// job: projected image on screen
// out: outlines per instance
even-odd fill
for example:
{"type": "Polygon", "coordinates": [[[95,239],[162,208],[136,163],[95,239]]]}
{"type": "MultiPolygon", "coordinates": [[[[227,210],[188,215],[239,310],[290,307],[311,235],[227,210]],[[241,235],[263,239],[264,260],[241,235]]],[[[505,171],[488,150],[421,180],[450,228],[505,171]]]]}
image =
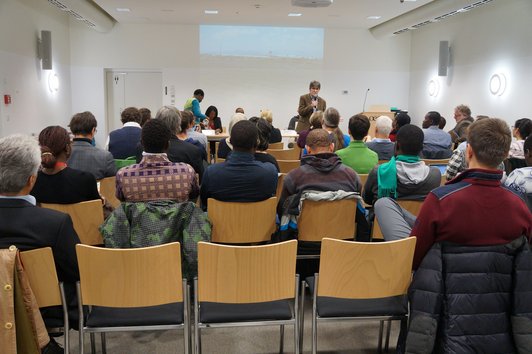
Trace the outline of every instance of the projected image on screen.
{"type": "Polygon", "coordinates": [[[200,25],[200,53],[202,57],[239,57],[280,59],[284,58],[291,59],[323,60],[323,49],[324,33],[323,29],[315,28],[275,27],[251,26],[234,26],[200,25]]]}

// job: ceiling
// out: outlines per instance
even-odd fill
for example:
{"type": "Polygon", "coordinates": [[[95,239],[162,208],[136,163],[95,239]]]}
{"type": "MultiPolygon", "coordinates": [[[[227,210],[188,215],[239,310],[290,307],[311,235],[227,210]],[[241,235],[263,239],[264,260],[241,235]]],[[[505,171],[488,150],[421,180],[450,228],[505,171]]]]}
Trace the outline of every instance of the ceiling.
{"type": "Polygon", "coordinates": [[[293,7],[290,0],[151,0],[92,0],[120,23],[186,24],[256,25],[307,27],[370,28],[433,1],[434,0],[406,0],[402,3],[398,0],[334,0],[333,4],[324,8],[311,8],[293,7]],[[206,15],[204,10],[218,10],[218,15],[206,15]],[[289,17],[288,13],[301,13],[300,17],[289,17]],[[119,12],[116,8],[127,8],[130,12],[119,12]],[[369,16],[382,16],[378,19],[368,19],[369,16]]]}

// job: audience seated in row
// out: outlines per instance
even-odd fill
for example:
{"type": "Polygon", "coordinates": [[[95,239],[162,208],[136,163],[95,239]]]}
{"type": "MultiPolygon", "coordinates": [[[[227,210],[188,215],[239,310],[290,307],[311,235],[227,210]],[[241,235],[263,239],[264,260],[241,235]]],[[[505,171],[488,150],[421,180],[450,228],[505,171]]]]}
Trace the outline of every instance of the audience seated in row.
{"type": "Polygon", "coordinates": [[[267,152],[268,147],[270,143],[270,138],[272,131],[272,127],[265,118],[252,117],[248,120],[253,123],[257,126],[258,134],[258,142],[254,156],[255,160],[266,163],[270,163],[274,165],[279,173],[280,170],[276,158],[267,152]]]}
{"type": "Polygon", "coordinates": [[[439,128],[441,117],[439,113],[434,111],[431,111],[426,114],[424,122],[425,122],[430,126],[426,129],[423,129],[424,137],[424,144],[422,154],[424,158],[431,159],[442,159],[449,158],[452,154],[451,147],[452,143],[450,134],[444,131],[439,128]]]}
{"type": "MultiPolygon", "coordinates": [[[[202,182],[200,192],[202,210],[207,210],[207,198],[213,198],[221,201],[244,202],[252,202],[265,200],[275,195],[278,177],[276,168],[274,164],[257,161],[254,156],[258,144],[259,136],[257,126],[253,123],[245,119],[236,122],[231,128],[229,141],[233,150],[225,162],[211,165],[207,168],[202,182]]],[[[237,113],[236,115],[244,116],[237,113]]]]}
{"type": "Polygon", "coordinates": [[[368,117],[362,114],[357,114],[350,118],[349,123],[349,134],[351,135],[352,139],[349,146],[336,152],[341,159],[342,163],[350,167],[358,173],[361,174],[368,174],[378,163],[378,157],[377,153],[369,149],[362,140],[368,135],[370,124],[368,117]]]}
{"type": "MultiPolygon", "coordinates": [[[[196,199],[199,193],[199,188],[195,171],[189,164],[178,162],[171,162],[166,153],[172,133],[161,117],[149,121],[143,126],[141,138],[143,148],[142,159],[139,163],[121,168],[116,174],[116,196],[120,201],[137,202],[153,200],[171,200],[182,202],[196,199]]],[[[196,149],[191,144],[191,148],[196,149]]]]}
{"type": "Polygon", "coordinates": [[[38,203],[46,203],[69,204],[91,200],[100,199],[96,179],[91,173],[74,169],[67,166],[67,161],[71,152],[71,144],[70,137],[66,129],[59,126],[49,126],[41,131],[38,138],[41,149],[41,158],[42,168],[38,173],[38,178],[31,191],[31,195],[35,197],[38,203]]]}
{"type": "Polygon", "coordinates": [[[232,150],[232,146],[230,141],[232,129],[235,124],[240,121],[245,120],[248,118],[242,113],[235,113],[231,118],[231,119],[228,126],[228,132],[229,138],[222,139],[219,144],[218,149],[217,157],[220,158],[226,159],[228,155],[231,151],[232,150]]]}
{"type": "Polygon", "coordinates": [[[97,123],[96,119],[91,112],[86,111],[74,115],[71,120],[69,126],[73,135],[72,150],[67,162],[71,168],[92,173],[97,181],[106,177],[115,176],[116,172],[116,166],[112,154],[108,151],[93,146],[92,142],[96,133],[97,123]]]}
{"type": "Polygon", "coordinates": [[[513,170],[511,174],[507,178],[504,183],[506,187],[514,191],[518,194],[526,201],[529,208],[532,213],[532,135],[529,135],[525,141],[523,147],[524,152],[524,156],[527,167],[525,167],[513,170]]]}
{"type": "Polygon", "coordinates": [[[394,144],[389,138],[392,128],[392,121],[389,117],[385,116],[381,116],[376,119],[375,125],[375,137],[370,141],[366,142],[366,146],[373,151],[377,153],[379,160],[390,160],[394,156],[395,148],[394,144]]]}
{"type": "Polygon", "coordinates": [[[141,128],[140,124],[142,120],[141,114],[137,108],[133,107],[128,107],[121,112],[121,122],[124,124],[122,128],[110,132],[107,144],[106,145],[108,149],[112,154],[115,159],[125,159],[136,155],[137,146],[140,142],[141,128]]]}
{"type": "Polygon", "coordinates": [[[199,150],[204,161],[207,161],[207,153],[205,148],[202,143],[196,140],[189,136],[188,129],[194,125],[194,118],[193,114],[189,111],[183,111],[179,113],[181,114],[181,119],[180,130],[177,136],[180,140],[184,141],[198,147],[199,150]]]}
{"type": "Polygon", "coordinates": [[[419,155],[423,147],[424,134],[420,128],[414,125],[408,124],[401,127],[396,137],[395,150],[395,154],[389,162],[374,167],[369,174],[364,187],[363,198],[367,204],[373,205],[378,198],[386,197],[390,197],[394,199],[424,199],[427,194],[432,190],[440,185],[441,181],[441,174],[439,168],[432,166],[428,166],[420,159],[419,155]]]}
{"type": "Polygon", "coordinates": [[[297,140],[297,144],[299,148],[303,149],[303,155],[307,154],[307,152],[305,148],[306,143],[306,139],[308,135],[311,130],[316,129],[322,128],[323,116],[323,112],[321,111],[315,111],[309,118],[310,127],[311,128],[300,131],[297,140]]]}
{"type": "Polygon", "coordinates": [[[471,109],[467,106],[462,104],[455,107],[454,112],[454,118],[456,122],[455,126],[452,130],[448,131],[451,136],[452,142],[455,148],[461,143],[467,139],[467,128],[475,121],[471,115],[471,109]]]}
{"type": "Polygon", "coordinates": [[[516,140],[512,142],[508,156],[508,158],[524,159],[524,143],[525,139],[532,134],[532,120],[526,118],[522,118],[515,121],[513,128],[512,133],[516,140]]]}
{"type": "Polygon", "coordinates": [[[340,116],[339,111],[332,107],[329,107],[324,111],[323,116],[322,127],[328,132],[332,135],[333,139],[334,147],[334,151],[342,149],[348,146],[351,140],[349,135],[343,133],[339,127],[340,120],[340,116]]]}
{"type": "Polygon", "coordinates": [[[392,142],[396,142],[396,136],[399,129],[403,126],[411,123],[411,119],[409,115],[408,114],[404,112],[399,112],[395,117],[392,123],[392,130],[390,133],[389,137],[392,142]]]}
{"type": "Polygon", "coordinates": [[[274,143],[281,142],[282,140],[282,135],[280,129],[274,127],[273,124],[273,115],[271,110],[261,110],[260,115],[260,117],[266,120],[270,125],[272,129],[269,140],[269,143],[274,143]]]}

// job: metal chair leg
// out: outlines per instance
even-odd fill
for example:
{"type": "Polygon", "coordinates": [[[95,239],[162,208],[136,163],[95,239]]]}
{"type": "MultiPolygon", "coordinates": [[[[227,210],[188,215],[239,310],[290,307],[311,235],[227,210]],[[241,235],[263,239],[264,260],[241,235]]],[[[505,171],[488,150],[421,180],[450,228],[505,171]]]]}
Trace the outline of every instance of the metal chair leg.
{"type": "Polygon", "coordinates": [[[194,279],[194,313],[194,353],[196,354],[200,354],[201,352],[201,347],[200,338],[201,338],[199,326],[199,315],[198,294],[197,296],[198,288],[198,284],[197,279],[198,278],[194,279]]]}
{"type": "Polygon", "coordinates": [[[391,330],[391,320],[388,320],[387,323],[387,331],[386,335],[384,351],[387,352],[388,352],[389,348],[389,342],[391,330]]]}
{"type": "Polygon", "coordinates": [[[96,353],[95,340],[95,335],[94,333],[90,333],[91,349],[91,353],[94,354],[96,353]]]}
{"type": "Polygon", "coordinates": [[[106,337],[104,332],[101,332],[101,342],[102,350],[102,354],[106,354],[106,337]]]}
{"type": "Polygon", "coordinates": [[[312,343],[311,348],[312,354],[316,354],[317,352],[317,288],[318,276],[316,273],[315,278],[315,282],[313,292],[312,290],[313,296],[312,318],[312,343]]]}
{"type": "Polygon", "coordinates": [[[282,354],[284,351],[284,325],[280,325],[280,346],[279,353],[282,354]]]}
{"type": "Polygon", "coordinates": [[[382,339],[383,333],[384,321],[382,320],[381,319],[379,329],[378,346],[378,352],[381,353],[382,353],[382,339]]]}
{"type": "Polygon", "coordinates": [[[301,281],[301,285],[300,306],[300,322],[299,327],[300,325],[299,332],[299,348],[300,352],[303,352],[303,347],[304,327],[304,311],[305,295],[305,291],[306,285],[305,281],[301,281]]]}

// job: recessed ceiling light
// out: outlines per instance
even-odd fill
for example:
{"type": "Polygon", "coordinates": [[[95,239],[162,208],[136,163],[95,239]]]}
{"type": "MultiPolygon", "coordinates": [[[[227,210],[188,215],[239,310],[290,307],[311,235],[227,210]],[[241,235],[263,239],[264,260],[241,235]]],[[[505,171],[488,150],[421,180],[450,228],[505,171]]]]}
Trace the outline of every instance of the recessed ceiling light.
{"type": "Polygon", "coordinates": [[[377,20],[381,18],[381,16],[368,16],[367,19],[370,20],[377,20]]]}
{"type": "Polygon", "coordinates": [[[218,10],[205,10],[204,13],[208,15],[213,15],[218,14],[218,10]]]}
{"type": "Polygon", "coordinates": [[[303,15],[300,13],[289,13],[288,16],[291,17],[299,17],[303,15]]]}
{"type": "Polygon", "coordinates": [[[121,12],[130,12],[130,9],[128,8],[116,8],[116,11],[121,12]]]}

